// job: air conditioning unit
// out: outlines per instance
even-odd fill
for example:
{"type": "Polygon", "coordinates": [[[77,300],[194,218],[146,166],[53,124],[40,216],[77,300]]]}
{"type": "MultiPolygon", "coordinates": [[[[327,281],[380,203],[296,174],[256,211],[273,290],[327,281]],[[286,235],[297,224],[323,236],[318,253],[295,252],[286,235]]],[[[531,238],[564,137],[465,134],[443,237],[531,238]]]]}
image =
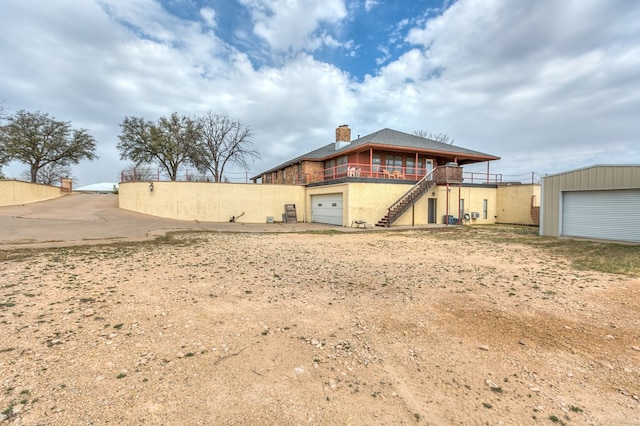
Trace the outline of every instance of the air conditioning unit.
{"type": "Polygon", "coordinates": [[[474,219],[478,219],[480,216],[479,212],[472,212],[471,214],[471,218],[474,219]]]}

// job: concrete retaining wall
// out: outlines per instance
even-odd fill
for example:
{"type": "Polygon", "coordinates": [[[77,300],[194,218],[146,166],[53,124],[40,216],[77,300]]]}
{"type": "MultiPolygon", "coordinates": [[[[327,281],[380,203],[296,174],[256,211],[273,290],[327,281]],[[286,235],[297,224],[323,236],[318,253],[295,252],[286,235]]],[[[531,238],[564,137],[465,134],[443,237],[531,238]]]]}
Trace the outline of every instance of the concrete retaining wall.
{"type": "Polygon", "coordinates": [[[0,180],[0,206],[5,206],[18,205],[53,199],[64,195],[60,188],[48,185],[25,182],[14,180],[0,180]]]}

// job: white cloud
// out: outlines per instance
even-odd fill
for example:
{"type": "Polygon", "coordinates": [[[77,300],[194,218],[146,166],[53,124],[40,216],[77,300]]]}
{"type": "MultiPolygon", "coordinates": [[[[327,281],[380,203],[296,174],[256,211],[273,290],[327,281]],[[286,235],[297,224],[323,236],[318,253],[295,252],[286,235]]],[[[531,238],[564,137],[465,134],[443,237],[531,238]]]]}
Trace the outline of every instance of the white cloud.
{"type": "MultiPolygon", "coordinates": [[[[385,64],[357,82],[337,66],[312,57],[315,48],[340,45],[336,24],[348,24],[343,1],[241,0],[251,12],[255,32],[266,41],[258,53],[249,33],[239,39],[247,45],[233,47],[219,35],[222,18],[214,8],[193,9],[198,13],[193,20],[178,19],[152,0],[100,1],[53,0],[39,3],[5,0],[0,20],[3,36],[0,40],[0,97],[9,113],[18,109],[41,110],[89,130],[99,141],[100,162],[73,167],[82,184],[116,180],[123,165],[115,148],[122,118],[135,114],[152,120],[175,111],[184,114],[200,114],[207,110],[230,114],[256,130],[256,146],[264,158],[249,171],[256,173],[332,141],[336,125],[349,123],[354,137],[387,127],[409,132],[420,129],[452,135],[458,145],[503,157],[492,168],[503,173],[554,172],[602,162],[640,163],[639,125],[640,107],[640,7],[633,2],[584,0],[521,2],[502,0],[458,0],[442,14],[423,21],[411,20],[380,26],[409,32],[403,43],[410,45],[397,60],[391,55],[396,46],[385,46],[385,64]],[[262,67],[251,61],[258,55],[280,58],[262,67]]],[[[344,43],[353,56],[366,47],[366,37],[344,43]]],[[[243,28],[236,28],[235,36],[242,35],[243,28]]]]}
{"type": "Polygon", "coordinates": [[[380,4],[380,1],[378,0],[365,0],[364,5],[366,11],[368,12],[380,4]]]}
{"type": "Polygon", "coordinates": [[[216,27],[216,19],[215,21],[216,15],[215,10],[209,7],[205,7],[200,10],[200,14],[209,27],[214,28],[216,27]]]}
{"type": "Polygon", "coordinates": [[[316,34],[323,24],[334,24],[345,18],[347,14],[343,0],[326,0],[319,2],[312,0],[238,0],[250,10],[254,25],[254,33],[264,39],[275,52],[296,52],[306,49],[314,50],[323,43],[323,37],[316,34]]]}
{"type": "MultiPolygon", "coordinates": [[[[457,143],[498,155],[526,157],[523,153],[535,151],[553,153],[558,146],[565,145],[592,161],[606,161],[610,144],[631,144],[640,127],[629,117],[640,112],[640,81],[633,71],[640,68],[637,39],[640,21],[638,7],[625,2],[522,2],[461,0],[453,5],[441,16],[428,20],[425,26],[411,30],[406,40],[424,52],[411,51],[381,70],[379,76],[368,81],[383,80],[386,87],[401,84],[402,78],[410,78],[419,93],[426,95],[417,108],[436,114],[437,122],[456,138],[457,143]],[[435,98],[426,94],[438,93],[435,98]]],[[[564,154],[556,159],[548,158],[547,163],[570,163],[564,154]]],[[[512,162],[509,167],[529,167],[526,163],[512,162]]],[[[640,162],[636,150],[635,162],[640,162]]],[[[411,117],[416,115],[405,111],[411,117]]]]}

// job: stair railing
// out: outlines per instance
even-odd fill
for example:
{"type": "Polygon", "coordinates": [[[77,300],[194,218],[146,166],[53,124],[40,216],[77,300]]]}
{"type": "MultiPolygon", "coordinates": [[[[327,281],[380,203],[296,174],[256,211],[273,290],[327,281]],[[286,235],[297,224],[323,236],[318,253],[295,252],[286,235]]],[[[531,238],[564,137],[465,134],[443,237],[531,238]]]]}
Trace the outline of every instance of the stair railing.
{"type": "Polygon", "coordinates": [[[387,227],[391,225],[392,221],[393,223],[397,217],[395,217],[394,210],[404,201],[410,198],[413,193],[417,193],[421,195],[419,191],[423,190],[429,186],[429,184],[433,182],[433,174],[436,169],[433,169],[421,179],[390,206],[387,210],[388,211],[387,218],[387,227]]]}

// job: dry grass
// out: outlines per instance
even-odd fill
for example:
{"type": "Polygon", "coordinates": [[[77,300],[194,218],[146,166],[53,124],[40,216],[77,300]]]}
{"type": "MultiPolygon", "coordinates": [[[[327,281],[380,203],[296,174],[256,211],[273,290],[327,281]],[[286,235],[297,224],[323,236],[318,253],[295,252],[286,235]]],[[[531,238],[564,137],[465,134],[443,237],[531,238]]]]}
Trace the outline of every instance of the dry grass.
{"type": "Polygon", "coordinates": [[[0,364],[4,377],[0,389],[0,413],[10,421],[32,424],[116,423],[121,424],[390,424],[530,424],[557,420],[571,424],[620,424],[637,413],[640,405],[639,339],[640,282],[629,277],[638,274],[639,247],[538,237],[536,228],[491,226],[424,230],[286,234],[176,233],[152,242],[13,251],[0,262],[0,364]]]}
{"type": "Polygon", "coordinates": [[[574,267],[580,270],[589,270],[593,271],[634,276],[640,276],[640,245],[560,238],[544,237],[539,235],[538,227],[499,225],[491,225],[489,226],[481,226],[467,227],[454,234],[441,234],[439,238],[456,238],[463,239],[467,238],[481,241],[487,244],[523,244],[538,248],[551,255],[564,257],[574,267]]]}

